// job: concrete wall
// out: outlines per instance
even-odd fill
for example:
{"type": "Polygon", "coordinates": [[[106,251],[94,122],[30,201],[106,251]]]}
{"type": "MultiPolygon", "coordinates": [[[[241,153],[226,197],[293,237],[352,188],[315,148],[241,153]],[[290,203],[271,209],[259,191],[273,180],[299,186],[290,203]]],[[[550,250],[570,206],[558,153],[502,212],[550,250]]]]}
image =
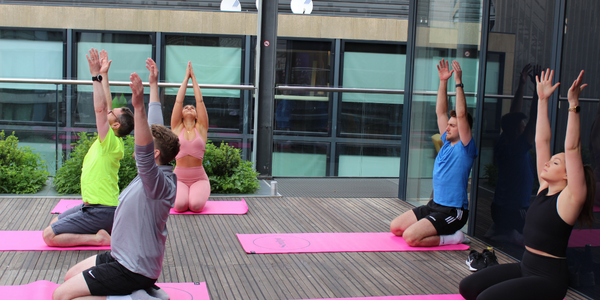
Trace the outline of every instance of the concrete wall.
{"type": "MultiPolygon", "coordinates": [[[[0,5],[0,27],[80,29],[97,30],[163,32],[246,35],[256,35],[257,27],[257,14],[249,13],[197,11],[84,7],[15,5],[0,5]]],[[[407,41],[408,20],[398,19],[361,18],[279,14],[278,19],[278,35],[288,37],[371,40],[386,41],[407,41]]]]}

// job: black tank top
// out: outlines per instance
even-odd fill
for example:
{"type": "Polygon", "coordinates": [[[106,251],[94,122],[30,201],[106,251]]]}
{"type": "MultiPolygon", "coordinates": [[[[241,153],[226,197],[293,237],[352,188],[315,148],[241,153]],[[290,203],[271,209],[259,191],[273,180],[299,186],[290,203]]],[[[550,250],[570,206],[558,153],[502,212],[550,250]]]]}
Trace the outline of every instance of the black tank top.
{"type": "Polygon", "coordinates": [[[531,248],[545,252],[558,257],[566,257],[566,251],[569,239],[573,226],[566,223],[559,215],[557,209],[557,200],[560,192],[547,197],[548,188],[539,193],[531,205],[527,212],[525,224],[523,232],[524,240],[525,245],[531,248]]]}

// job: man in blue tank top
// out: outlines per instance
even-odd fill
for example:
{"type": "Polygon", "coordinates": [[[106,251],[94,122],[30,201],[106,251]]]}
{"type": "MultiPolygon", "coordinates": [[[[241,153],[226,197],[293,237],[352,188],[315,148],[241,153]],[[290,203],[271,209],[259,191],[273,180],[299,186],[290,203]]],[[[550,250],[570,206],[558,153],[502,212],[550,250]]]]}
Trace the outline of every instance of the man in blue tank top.
{"type": "Polygon", "coordinates": [[[402,236],[409,246],[435,246],[469,242],[460,229],[466,224],[468,216],[468,199],[467,190],[469,174],[474,160],[478,153],[471,132],[473,120],[467,109],[462,80],[462,71],[457,60],[452,63],[453,70],[450,71],[448,61],[442,60],[438,66],[440,82],[436,105],[437,123],[443,144],[436,158],[433,173],[433,198],[427,205],[418,207],[401,215],[392,221],[390,226],[391,232],[397,236],[402,236]],[[447,87],[447,82],[453,73],[456,84],[456,110],[450,111],[450,118],[448,118],[447,87]]]}

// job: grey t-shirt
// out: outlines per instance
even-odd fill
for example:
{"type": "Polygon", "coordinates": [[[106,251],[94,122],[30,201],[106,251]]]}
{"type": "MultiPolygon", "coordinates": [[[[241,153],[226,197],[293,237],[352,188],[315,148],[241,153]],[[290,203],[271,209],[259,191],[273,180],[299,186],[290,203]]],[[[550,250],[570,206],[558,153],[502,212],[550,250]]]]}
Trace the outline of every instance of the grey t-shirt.
{"type": "Polygon", "coordinates": [[[167,235],[166,225],[170,210],[174,203],[176,195],[176,176],[171,165],[156,165],[154,158],[154,143],[144,146],[135,145],[135,153],[138,175],[119,196],[119,204],[116,210],[111,240],[111,247],[112,255],[116,260],[130,271],[156,280],[161,273],[167,235]]]}

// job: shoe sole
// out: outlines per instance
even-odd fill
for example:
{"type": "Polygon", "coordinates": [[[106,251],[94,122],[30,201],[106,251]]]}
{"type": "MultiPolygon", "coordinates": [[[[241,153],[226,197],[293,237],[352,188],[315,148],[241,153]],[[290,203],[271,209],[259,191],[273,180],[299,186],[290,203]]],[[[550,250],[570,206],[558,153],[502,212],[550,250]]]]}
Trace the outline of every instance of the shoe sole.
{"type": "Polygon", "coordinates": [[[473,272],[475,272],[479,270],[477,269],[472,267],[469,261],[467,259],[465,262],[467,266],[468,266],[470,271],[473,272]]]}

